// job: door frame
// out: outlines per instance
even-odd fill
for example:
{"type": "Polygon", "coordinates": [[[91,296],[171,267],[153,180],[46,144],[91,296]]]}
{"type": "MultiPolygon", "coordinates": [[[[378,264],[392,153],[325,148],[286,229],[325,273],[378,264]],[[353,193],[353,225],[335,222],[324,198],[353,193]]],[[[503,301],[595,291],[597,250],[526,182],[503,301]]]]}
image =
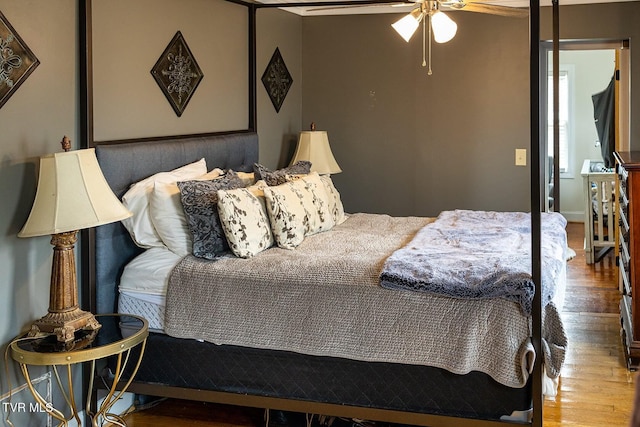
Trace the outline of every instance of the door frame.
{"type": "MultiPolygon", "coordinates": [[[[628,151],[630,147],[630,92],[631,84],[630,61],[630,46],[629,39],[582,39],[578,40],[559,40],[559,51],[580,50],[595,50],[610,49],[615,50],[615,65],[616,81],[615,85],[616,113],[616,129],[615,150],[620,151],[628,151]]],[[[541,155],[543,159],[549,158],[547,124],[548,110],[548,73],[552,64],[549,63],[549,53],[553,51],[553,41],[542,41],[540,52],[541,73],[540,78],[540,117],[545,119],[540,120],[541,150],[541,155]]],[[[559,211],[560,185],[553,185],[553,195],[549,191],[549,186],[545,185],[544,201],[554,198],[554,210],[559,211]]],[[[558,159],[554,157],[552,168],[549,162],[544,162],[544,182],[548,184],[552,171],[559,168],[558,159]]],[[[549,210],[549,205],[545,202],[546,210],[549,210]]]]}

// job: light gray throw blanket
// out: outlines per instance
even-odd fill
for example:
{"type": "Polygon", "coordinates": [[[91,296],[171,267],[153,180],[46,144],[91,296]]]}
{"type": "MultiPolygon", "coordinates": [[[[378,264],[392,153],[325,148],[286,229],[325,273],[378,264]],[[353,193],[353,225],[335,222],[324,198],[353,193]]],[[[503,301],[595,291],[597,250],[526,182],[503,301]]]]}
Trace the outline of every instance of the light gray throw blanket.
{"type": "MultiPolygon", "coordinates": [[[[379,277],[385,260],[396,250],[404,246],[432,219],[411,217],[396,218],[385,215],[355,214],[334,229],[307,237],[295,251],[273,247],[250,259],[224,258],[214,262],[187,256],[173,269],[168,288],[164,331],[171,336],[204,340],[212,343],[291,351],[312,355],[342,357],[356,360],[429,365],[460,374],[476,371],[487,373],[499,382],[512,387],[524,387],[528,377],[531,359],[534,355],[530,345],[531,326],[530,317],[523,315],[518,305],[503,299],[479,300],[462,300],[422,293],[388,290],[380,286],[379,277]]],[[[550,337],[547,363],[559,369],[563,361],[562,321],[550,303],[545,311],[544,335],[550,337]]]]}
{"type": "MultiPolygon", "coordinates": [[[[531,214],[516,212],[493,212],[458,210],[442,212],[435,221],[421,229],[409,244],[393,253],[386,262],[381,273],[381,285],[386,288],[418,291],[465,299],[483,299],[500,298],[519,303],[525,314],[530,315],[535,289],[531,274],[531,214]]],[[[542,285],[543,304],[547,304],[554,296],[556,283],[563,272],[565,262],[566,236],[566,220],[559,213],[543,213],[541,223],[542,285]]]]}

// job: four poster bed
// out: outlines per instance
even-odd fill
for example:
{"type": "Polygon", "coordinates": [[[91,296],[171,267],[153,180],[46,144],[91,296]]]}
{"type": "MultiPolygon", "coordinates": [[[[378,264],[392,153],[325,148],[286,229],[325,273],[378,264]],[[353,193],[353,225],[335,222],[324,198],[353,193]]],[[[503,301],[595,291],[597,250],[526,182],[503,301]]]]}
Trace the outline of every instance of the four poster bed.
{"type": "MultiPolygon", "coordinates": [[[[268,209],[251,206],[273,223],[282,219],[289,205],[277,205],[287,194],[315,188],[303,206],[332,206],[319,217],[331,216],[330,226],[320,219],[315,229],[294,242],[285,240],[293,233],[283,233],[244,257],[229,239],[231,254],[209,257],[187,252],[145,272],[144,263],[166,257],[155,253],[156,247],[142,249],[130,227],[119,223],[98,227],[85,246],[91,276],[83,292],[93,313],[132,312],[139,302],[155,329],[148,338],[143,361],[128,391],[143,394],[427,426],[477,425],[488,426],[508,423],[542,425],[543,378],[558,379],[566,343],[557,305],[562,303],[566,238],[560,216],[540,213],[541,191],[537,168],[532,168],[532,214],[458,211],[444,212],[437,218],[394,218],[384,215],[344,214],[329,178],[305,173],[274,175],[258,167],[258,138],[255,130],[255,87],[250,87],[250,130],[236,132],[105,142],[93,142],[91,108],[87,108],[83,130],[89,146],[93,146],[106,179],[118,197],[125,197],[132,188],[149,178],[195,165],[232,180],[254,174],[244,186],[215,188],[220,203],[230,197],[232,209],[240,193],[252,200],[258,178],[284,177],[284,182],[259,184],[268,209]],[[488,244],[493,250],[508,245],[507,255],[494,265],[519,258],[515,270],[473,289],[464,286],[470,270],[486,266],[481,262],[468,262],[458,276],[442,273],[459,281],[439,286],[438,293],[425,288],[423,271],[434,269],[434,263],[414,265],[416,259],[431,261],[450,237],[434,242],[434,234],[453,233],[471,247],[491,234],[494,226],[504,232],[503,240],[488,244]],[[160,282],[168,284],[160,300],[141,297],[160,282]],[[145,279],[158,275],[162,278],[144,289],[145,279]],[[542,248],[542,240],[552,245],[542,248]]],[[[184,205],[189,190],[217,180],[200,172],[173,179],[184,205]]],[[[91,1],[80,1],[82,45],[90,51],[91,1]]],[[[532,1],[532,61],[537,63],[538,5],[532,1]]],[[[537,122],[537,66],[532,67],[532,121],[537,122]]],[[[532,126],[532,164],[539,164],[537,126],[532,126]]],[[[250,33],[255,35],[255,4],[248,4],[250,33]]],[[[236,236],[260,226],[262,218],[236,230],[236,236]]],[[[249,74],[255,78],[255,37],[249,37],[253,57],[249,74]]],[[[90,105],[91,88],[86,79],[81,96],[90,105]]],[[[448,256],[437,258],[435,264],[450,266],[448,256]]],[[[235,216],[225,225],[230,228],[242,220],[235,216]]],[[[85,58],[86,74],[90,73],[90,58],[85,58]]],[[[112,381],[105,369],[103,382],[112,381]]]]}

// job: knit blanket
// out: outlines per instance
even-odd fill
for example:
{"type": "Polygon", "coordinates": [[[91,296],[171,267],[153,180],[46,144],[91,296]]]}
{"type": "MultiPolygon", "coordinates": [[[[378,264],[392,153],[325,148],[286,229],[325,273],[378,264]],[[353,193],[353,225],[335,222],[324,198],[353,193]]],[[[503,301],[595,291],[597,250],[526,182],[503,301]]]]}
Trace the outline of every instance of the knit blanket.
{"type": "MultiPolygon", "coordinates": [[[[437,219],[420,230],[409,244],[393,253],[386,261],[380,277],[382,286],[389,289],[411,290],[464,299],[485,299],[500,298],[518,303],[526,315],[531,314],[535,286],[531,274],[531,217],[529,213],[511,212],[493,212],[458,210],[442,212],[437,219]]],[[[541,218],[542,294],[544,305],[553,299],[557,282],[564,270],[566,242],[566,220],[559,213],[543,213],[541,218]]]]}
{"type": "MultiPolygon", "coordinates": [[[[308,237],[294,250],[273,247],[249,259],[230,257],[211,262],[188,255],[175,267],[169,280],[165,317],[165,332],[171,336],[204,340],[212,343],[297,352],[308,355],[340,357],[364,361],[430,365],[461,374],[477,371],[486,373],[502,384],[513,387],[522,387],[526,384],[534,353],[530,344],[531,328],[530,317],[523,315],[518,305],[503,299],[462,300],[425,293],[389,290],[380,286],[379,277],[386,259],[395,251],[406,245],[432,219],[411,217],[401,218],[371,214],[355,214],[333,229],[308,237]]],[[[563,363],[564,333],[561,320],[552,303],[545,309],[544,336],[550,338],[547,364],[559,370],[563,363]]]]}

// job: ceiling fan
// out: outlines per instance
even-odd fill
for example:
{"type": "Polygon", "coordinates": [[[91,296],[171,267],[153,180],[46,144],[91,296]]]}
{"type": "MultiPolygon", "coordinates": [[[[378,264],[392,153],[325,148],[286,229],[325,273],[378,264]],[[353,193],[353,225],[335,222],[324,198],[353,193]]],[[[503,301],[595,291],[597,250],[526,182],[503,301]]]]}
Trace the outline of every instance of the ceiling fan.
{"type": "Polygon", "coordinates": [[[457,24],[441,10],[457,10],[492,14],[513,17],[528,17],[528,10],[524,8],[517,8],[474,1],[458,0],[421,0],[416,2],[416,7],[407,15],[395,22],[392,26],[407,43],[422,23],[423,30],[423,67],[428,66],[428,75],[432,75],[431,62],[431,43],[432,37],[438,43],[446,43],[454,37],[457,31],[457,24]]]}
{"type": "MultiPolygon", "coordinates": [[[[438,43],[446,43],[454,37],[457,31],[457,24],[442,10],[451,11],[465,11],[497,15],[509,17],[526,17],[530,14],[528,8],[501,5],[495,3],[500,2],[505,3],[506,0],[390,0],[365,0],[361,1],[353,1],[348,4],[319,7],[307,10],[310,12],[334,9],[345,9],[357,7],[364,7],[381,6],[381,7],[414,5],[413,9],[406,15],[391,25],[405,41],[409,42],[421,23],[423,28],[422,52],[423,56],[422,67],[428,66],[428,75],[432,75],[431,62],[431,42],[432,38],[438,43]]],[[[314,2],[317,6],[320,2],[314,2]]]]}

